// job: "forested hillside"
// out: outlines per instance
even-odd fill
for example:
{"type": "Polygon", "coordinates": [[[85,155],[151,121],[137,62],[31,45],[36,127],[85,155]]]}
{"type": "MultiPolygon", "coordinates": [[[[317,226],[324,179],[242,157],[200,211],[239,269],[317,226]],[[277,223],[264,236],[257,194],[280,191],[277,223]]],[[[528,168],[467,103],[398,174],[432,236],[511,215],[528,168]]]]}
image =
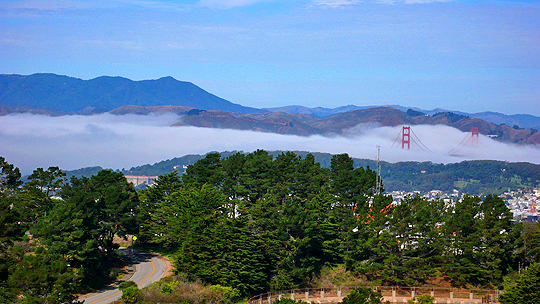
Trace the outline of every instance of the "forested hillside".
{"type": "MultiPolygon", "coordinates": [[[[475,195],[500,194],[509,189],[526,188],[540,188],[540,165],[529,163],[517,163],[488,160],[480,160],[476,161],[464,161],[459,163],[441,164],[429,162],[401,162],[395,163],[381,162],[381,176],[385,183],[387,192],[396,191],[418,191],[425,192],[433,190],[440,190],[446,192],[451,192],[456,189],[463,193],[467,193],[475,195]]],[[[176,170],[183,175],[186,167],[205,157],[202,155],[187,155],[155,163],[131,168],[122,172],[127,175],[142,175],[155,176],[165,174],[176,170]]],[[[326,153],[312,153],[304,151],[294,151],[298,156],[305,157],[309,154],[313,155],[316,162],[320,163],[323,168],[330,168],[333,155],[326,153]]],[[[67,172],[68,176],[89,176],[98,172],[102,167],[92,167],[67,172]]],[[[354,167],[369,167],[375,171],[377,163],[373,160],[353,158],[354,167]]],[[[222,157],[225,158],[237,153],[236,151],[221,152],[222,157]]],[[[283,151],[269,151],[268,153],[274,157],[280,155],[283,151]]]]}
{"type": "Polygon", "coordinates": [[[454,205],[445,205],[441,200],[429,200],[416,196],[409,197],[396,206],[392,204],[392,197],[375,194],[376,172],[365,168],[354,168],[352,159],[346,154],[332,156],[330,168],[323,168],[310,153],[303,158],[291,152],[280,154],[274,159],[266,152],[260,150],[247,155],[238,153],[223,159],[219,153],[210,153],[188,169],[182,178],[175,172],[160,176],[155,187],[144,189],[141,194],[141,205],[148,217],[139,235],[143,241],[170,248],[178,253],[175,267],[191,277],[238,288],[243,293],[269,289],[276,290],[309,285],[324,265],[345,265],[347,269],[368,281],[380,284],[412,285],[429,283],[434,277],[443,277],[455,286],[498,286],[502,281],[502,277],[525,261],[517,253],[531,257],[521,237],[522,225],[513,225],[511,214],[500,197],[489,195],[482,200],[478,197],[466,196],[454,205]]]}
{"type": "Polygon", "coordinates": [[[36,169],[25,184],[21,183],[19,170],[0,157],[0,215],[0,302],[39,303],[68,303],[75,299],[74,295],[102,285],[109,279],[115,258],[114,236],[137,235],[137,243],[171,254],[176,272],[192,280],[230,288],[240,297],[271,290],[280,290],[313,285],[323,269],[341,267],[366,284],[409,285],[437,284],[443,281],[454,286],[477,286],[501,288],[505,276],[540,260],[540,225],[512,222],[512,215],[500,197],[490,194],[483,198],[467,195],[452,204],[445,204],[442,200],[410,195],[395,206],[391,196],[377,193],[377,173],[369,168],[354,166],[354,160],[346,154],[332,155],[329,168],[323,167],[312,154],[301,156],[287,151],[274,157],[266,151],[258,150],[250,154],[236,153],[226,156],[212,152],[187,168],[183,176],[174,171],[159,176],[155,185],[137,193],[118,171],[103,170],[90,177],[73,177],[67,182],[59,168],[36,169]]]}

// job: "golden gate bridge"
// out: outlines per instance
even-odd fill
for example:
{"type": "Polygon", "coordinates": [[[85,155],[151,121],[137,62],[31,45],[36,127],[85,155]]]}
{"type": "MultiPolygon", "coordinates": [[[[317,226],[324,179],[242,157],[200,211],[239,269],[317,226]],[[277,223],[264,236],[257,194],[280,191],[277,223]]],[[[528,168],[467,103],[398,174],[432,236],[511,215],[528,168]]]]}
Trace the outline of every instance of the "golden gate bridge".
{"type": "MultiPolygon", "coordinates": [[[[400,132],[393,143],[392,147],[396,146],[397,148],[401,143],[401,148],[409,150],[411,147],[411,143],[415,144],[418,147],[425,152],[433,153],[420,139],[414,132],[414,130],[409,126],[403,126],[400,132]]],[[[470,133],[466,133],[465,137],[463,139],[458,145],[457,147],[447,152],[450,155],[454,155],[458,152],[463,148],[467,146],[477,147],[479,140],[479,127],[473,126],[470,133]]]]}

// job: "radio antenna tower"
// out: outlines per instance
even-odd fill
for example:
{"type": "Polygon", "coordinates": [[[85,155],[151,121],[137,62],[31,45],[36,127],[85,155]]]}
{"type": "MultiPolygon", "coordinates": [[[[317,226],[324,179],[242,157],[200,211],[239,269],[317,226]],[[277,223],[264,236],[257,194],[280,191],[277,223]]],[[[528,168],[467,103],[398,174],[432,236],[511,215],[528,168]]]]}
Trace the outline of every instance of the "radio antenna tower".
{"type": "Polygon", "coordinates": [[[376,195],[380,194],[381,187],[380,170],[380,147],[381,146],[377,145],[377,160],[376,164],[377,168],[376,185],[375,193],[376,195]]]}

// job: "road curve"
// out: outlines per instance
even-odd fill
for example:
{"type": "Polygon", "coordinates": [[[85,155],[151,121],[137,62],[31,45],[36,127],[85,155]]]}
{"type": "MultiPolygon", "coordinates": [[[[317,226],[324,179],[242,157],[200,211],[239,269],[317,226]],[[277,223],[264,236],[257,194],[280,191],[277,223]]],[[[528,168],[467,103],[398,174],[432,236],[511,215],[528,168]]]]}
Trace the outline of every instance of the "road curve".
{"type": "MultiPolygon", "coordinates": [[[[139,288],[142,288],[150,285],[155,282],[159,281],[163,277],[167,271],[167,264],[156,255],[150,253],[135,251],[132,257],[132,262],[135,266],[135,270],[129,280],[136,282],[139,288]]],[[[114,284],[96,293],[88,294],[79,298],[79,301],[83,301],[84,304],[107,304],[119,299],[123,293],[117,288],[118,284],[114,284]]],[[[128,249],[121,249],[121,253],[125,254],[129,253],[128,249]]]]}

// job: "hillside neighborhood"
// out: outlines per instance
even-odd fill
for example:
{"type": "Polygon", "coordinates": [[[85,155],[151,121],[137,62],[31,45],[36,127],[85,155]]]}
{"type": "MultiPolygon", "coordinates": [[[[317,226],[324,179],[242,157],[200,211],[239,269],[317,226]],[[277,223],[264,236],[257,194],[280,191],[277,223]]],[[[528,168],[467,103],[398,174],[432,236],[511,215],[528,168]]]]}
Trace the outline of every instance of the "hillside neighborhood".
{"type": "MultiPolygon", "coordinates": [[[[540,216],[539,212],[540,206],[540,189],[536,188],[537,189],[529,189],[509,190],[500,196],[508,207],[512,213],[515,221],[526,221],[537,222],[540,216]]],[[[444,200],[445,203],[452,204],[460,197],[459,191],[455,190],[451,193],[445,193],[439,190],[433,190],[426,193],[421,193],[418,191],[413,192],[397,191],[393,191],[389,193],[394,198],[394,204],[399,204],[402,199],[408,196],[417,194],[430,199],[434,199],[438,197],[444,200]]]]}

